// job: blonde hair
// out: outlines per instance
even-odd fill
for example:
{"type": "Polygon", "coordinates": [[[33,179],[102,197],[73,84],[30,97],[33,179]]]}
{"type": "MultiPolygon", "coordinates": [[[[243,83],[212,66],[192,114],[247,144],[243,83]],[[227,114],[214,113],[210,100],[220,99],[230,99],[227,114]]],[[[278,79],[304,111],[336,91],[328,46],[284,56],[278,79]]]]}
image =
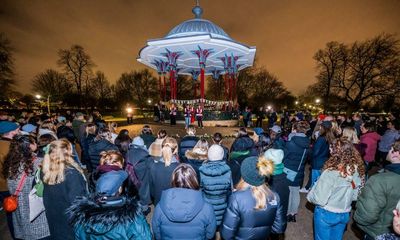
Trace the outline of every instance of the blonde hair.
{"type": "Polygon", "coordinates": [[[175,139],[171,137],[166,137],[162,144],[162,148],[161,153],[162,151],[162,157],[165,163],[166,168],[167,167],[171,165],[173,155],[177,153],[178,149],[178,145],[176,139],[175,139]]]}
{"type": "Polygon", "coordinates": [[[64,139],[60,139],[52,142],[48,145],[49,148],[48,153],[45,154],[44,159],[42,165],[43,178],[43,182],[49,185],[55,185],[64,182],[65,178],[65,170],[69,167],[73,167],[83,175],[83,171],[80,167],[75,161],[72,157],[72,145],[68,140],[64,139]]]}
{"type": "Polygon", "coordinates": [[[124,159],[122,155],[119,151],[114,150],[110,150],[108,151],[104,151],[100,153],[100,160],[99,164],[102,165],[111,165],[118,166],[122,168],[123,168],[124,164],[124,159]]]}
{"type": "Polygon", "coordinates": [[[354,127],[346,127],[343,129],[342,136],[342,137],[353,144],[358,144],[360,141],[357,135],[356,131],[354,127]]]}
{"type": "MultiPolygon", "coordinates": [[[[238,182],[237,189],[240,190],[244,190],[250,187],[252,191],[252,195],[256,202],[254,209],[258,210],[265,209],[267,206],[267,197],[273,193],[271,191],[266,184],[263,184],[259,186],[253,186],[244,181],[242,177],[239,183],[238,182]]],[[[258,170],[258,174],[266,177],[272,175],[272,174],[274,170],[274,164],[271,160],[267,160],[264,156],[262,156],[258,158],[257,168],[258,170]]]]}

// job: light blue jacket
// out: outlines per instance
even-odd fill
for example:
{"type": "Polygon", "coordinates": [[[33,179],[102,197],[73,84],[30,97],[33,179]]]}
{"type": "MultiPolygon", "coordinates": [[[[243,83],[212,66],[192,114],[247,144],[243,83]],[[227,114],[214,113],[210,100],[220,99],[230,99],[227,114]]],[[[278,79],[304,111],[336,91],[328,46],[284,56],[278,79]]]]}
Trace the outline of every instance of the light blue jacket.
{"type": "Polygon", "coordinates": [[[356,201],[358,196],[362,181],[357,172],[352,176],[348,176],[345,178],[340,175],[339,171],[333,170],[325,170],[310,191],[307,196],[308,201],[328,211],[336,213],[345,213],[351,211],[351,205],[352,201],[356,201]]]}

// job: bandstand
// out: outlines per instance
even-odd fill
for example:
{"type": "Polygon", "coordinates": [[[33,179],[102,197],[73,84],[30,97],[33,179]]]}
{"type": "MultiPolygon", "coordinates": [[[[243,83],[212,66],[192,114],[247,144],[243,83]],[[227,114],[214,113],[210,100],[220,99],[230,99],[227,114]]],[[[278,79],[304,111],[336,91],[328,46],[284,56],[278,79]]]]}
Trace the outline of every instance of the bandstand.
{"type": "Polygon", "coordinates": [[[238,72],[243,69],[252,66],[254,61],[256,51],[256,47],[251,47],[233,40],[222,28],[210,21],[202,18],[203,11],[198,2],[192,10],[195,18],[183,22],[175,27],[163,38],[148,40],[147,45],[140,50],[139,54],[138,61],[157,71],[159,75],[159,80],[160,100],[178,103],[184,103],[186,100],[179,99],[177,95],[177,75],[188,75],[192,77],[194,81],[199,82],[199,88],[200,96],[197,96],[197,86],[194,90],[194,98],[189,102],[206,103],[210,102],[205,95],[205,76],[209,75],[214,79],[219,79],[222,74],[224,83],[226,102],[233,103],[237,101],[236,87],[237,83],[238,72]],[[167,96],[167,88],[170,88],[170,97],[167,96]]]}

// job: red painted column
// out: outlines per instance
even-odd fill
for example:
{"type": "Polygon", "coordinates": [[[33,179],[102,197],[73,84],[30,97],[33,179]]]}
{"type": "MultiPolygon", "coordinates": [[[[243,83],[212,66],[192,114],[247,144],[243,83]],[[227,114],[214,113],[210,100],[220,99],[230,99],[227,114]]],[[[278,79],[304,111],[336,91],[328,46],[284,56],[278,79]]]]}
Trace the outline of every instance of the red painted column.
{"type": "Polygon", "coordinates": [[[225,99],[229,98],[228,97],[228,81],[227,76],[229,75],[225,74],[224,75],[224,79],[225,93],[225,99]]]}
{"type": "Polygon", "coordinates": [[[174,72],[174,99],[177,99],[177,80],[175,76],[175,70],[174,72]]]}
{"type": "Polygon", "coordinates": [[[204,89],[205,79],[203,78],[205,78],[204,74],[205,76],[205,72],[204,68],[201,68],[200,77],[200,91],[201,99],[204,99],[205,95],[204,97],[204,89]]]}
{"type": "Polygon", "coordinates": [[[165,101],[166,101],[166,83],[165,76],[166,75],[162,74],[163,88],[163,95],[162,100],[165,101]]]}
{"type": "Polygon", "coordinates": [[[172,69],[170,72],[170,96],[171,100],[174,99],[174,72],[172,69]]]}

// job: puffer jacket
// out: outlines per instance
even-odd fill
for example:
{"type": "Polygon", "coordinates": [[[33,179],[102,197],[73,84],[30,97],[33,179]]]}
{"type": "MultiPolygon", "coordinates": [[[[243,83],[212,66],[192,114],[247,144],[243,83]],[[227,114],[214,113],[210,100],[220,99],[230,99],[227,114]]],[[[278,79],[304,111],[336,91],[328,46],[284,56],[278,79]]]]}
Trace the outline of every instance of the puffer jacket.
{"type": "Polygon", "coordinates": [[[304,175],[305,164],[307,159],[307,155],[309,154],[309,147],[310,141],[308,137],[304,134],[297,134],[291,138],[286,144],[284,152],[285,152],[284,157],[285,155],[283,162],[286,168],[298,172],[293,182],[289,180],[289,186],[299,186],[303,183],[304,175]],[[301,161],[303,154],[304,154],[304,158],[302,162],[301,161]],[[304,153],[305,149],[305,155],[304,153]]]}
{"type": "Polygon", "coordinates": [[[230,196],[227,209],[224,216],[220,231],[222,238],[226,240],[233,239],[243,239],[262,240],[267,239],[271,232],[274,233],[284,233],[283,208],[280,202],[279,196],[275,193],[271,191],[271,193],[267,198],[267,205],[265,209],[259,210],[254,209],[256,202],[253,196],[250,188],[235,192],[230,196]]]}
{"type": "Polygon", "coordinates": [[[199,139],[195,136],[187,135],[182,138],[179,144],[179,156],[180,162],[185,163],[186,163],[187,160],[185,156],[186,151],[190,150],[194,149],[193,148],[197,143],[199,139]]]}
{"type": "Polygon", "coordinates": [[[369,178],[358,199],[354,216],[354,219],[359,227],[370,236],[374,238],[375,237],[382,234],[391,232],[391,230],[393,215],[392,211],[396,208],[396,205],[400,198],[400,163],[387,165],[384,172],[374,175],[369,178]]]}
{"type": "Polygon", "coordinates": [[[204,200],[200,191],[190,189],[178,188],[171,188],[163,192],[159,204],[156,206],[152,220],[152,227],[155,239],[157,240],[161,239],[166,240],[186,239],[199,240],[211,239],[214,236],[216,228],[216,222],[213,207],[204,200]]]}
{"type": "Polygon", "coordinates": [[[312,149],[312,161],[311,163],[312,169],[317,170],[321,170],[324,164],[329,157],[330,152],[329,148],[329,144],[324,136],[319,136],[314,145],[312,149]]]}
{"type": "Polygon", "coordinates": [[[355,172],[353,176],[348,176],[345,178],[341,176],[339,171],[325,170],[310,191],[307,196],[308,201],[330,212],[337,213],[346,213],[351,211],[351,206],[352,202],[357,200],[359,190],[360,190],[362,181],[357,172],[355,172]]]}
{"type": "Polygon", "coordinates": [[[206,162],[201,166],[199,170],[200,174],[200,184],[205,200],[213,206],[216,217],[218,227],[220,225],[226,208],[227,208],[227,199],[231,192],[232,188],[232,180],[231,171],[229,167],[223,159],[219,161],[210,161],[206,162]]]}
{"type": "Polygon", "coordinates": [[[364,159],[365,161],[370,163],[375,161],[375,156],[378,145],[378,141],[380,141],[381,137],[380,135],[375,132],[367,132],[360,137],[360,142],[366,144],[367,146],[365,150],[365,154],[364,159]]]}
{"type": "Polygon", "coordinates": [[[257,155],[257,150],[256,150],[254,141],[248,136],[242,136],[235,139],[231,147],[231,152],[238,152],[249,151],[252,153],[256,152],[257,155]]]}
{"type": "Polygon", "coordinates": [[[113,144],[107,140],[106,139],[102,139],[97,141],[96,140],[92,141],[89,145],[89,149],[88,151],[90,159],[91,165],[94,168],[92,169],[96,169],[99,164],[100,158],[100,153],[103,151],[114,150],[118,151],[118,147],[113,144]]]}
{"type": "Polygon", "coordinates": [[[154,135],[148,134],[141,134],[140,136],[143,140],[145,144],[147,149],[149,149],[150,145],[156,140],[156,137],[154,135]]]}
{"type": "Polygon", "coordinates": [[[92,198],[82,197],[77,199],[67,211],[69,222],[74,227],[75,239],[99,240],[102,239],[118,239],[125,240],[132,239],[151,240],[152,238],[149,226],[145,218],[140,212],[140,208],[135,200],[130,198],[121,197],[108,202],[105,204],[97,204],[93,196],[92,198]]]}

